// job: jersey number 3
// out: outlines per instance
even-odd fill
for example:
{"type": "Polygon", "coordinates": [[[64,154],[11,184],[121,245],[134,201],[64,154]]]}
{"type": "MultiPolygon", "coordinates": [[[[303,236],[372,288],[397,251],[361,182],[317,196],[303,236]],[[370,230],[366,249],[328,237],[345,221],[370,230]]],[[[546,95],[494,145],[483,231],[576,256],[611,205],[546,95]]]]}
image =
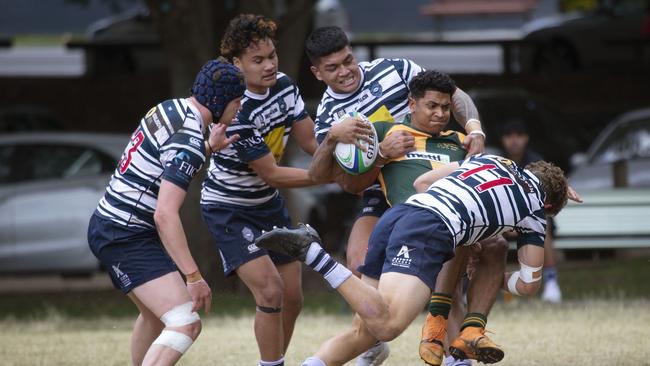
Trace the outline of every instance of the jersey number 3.
{"type": "Polygon", "coordinates": [[[119,173],[124,174],[127,170],[130,164],[132,159],[132,154],[137,150],[144,140],[145,137],[143,132],[140,130],[132,136],[131,141],[131,146],[126,152],[125,156],[120,160],[119,165],[119,173]]]}
{"type": "MultiPolygon", "coordinates": [[[[513,185],[514,183],[512,180],[506,177],[501,177],[496,179],[487,181],[477,185],[473,187],[477,192],[481,193],[485,191],[499,186],[506,185],[513,185]]],[[[464,180],[475,174],[485,170],[489,170],[497,168],[492,164],[486,164],[479,167],[469,170],[458,175],[458,179],[464,180]]]]}

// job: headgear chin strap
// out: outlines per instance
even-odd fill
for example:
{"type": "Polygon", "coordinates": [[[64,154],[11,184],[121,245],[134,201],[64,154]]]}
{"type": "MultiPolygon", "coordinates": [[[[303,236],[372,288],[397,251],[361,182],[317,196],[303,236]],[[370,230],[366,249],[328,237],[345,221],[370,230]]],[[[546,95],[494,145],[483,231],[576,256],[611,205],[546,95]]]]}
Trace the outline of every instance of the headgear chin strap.
{"type": "Polygon", "coordinates": [[[222,58],[208,61],[201,69],[197,75],[193,85],[191,89],[191,93],[199,103],[209,109],[212,113],[214,121],[217,121],[221,116],[227,104],[231,101],[243,95],[246,88],[243,74],[239,69],[222,58]]]}

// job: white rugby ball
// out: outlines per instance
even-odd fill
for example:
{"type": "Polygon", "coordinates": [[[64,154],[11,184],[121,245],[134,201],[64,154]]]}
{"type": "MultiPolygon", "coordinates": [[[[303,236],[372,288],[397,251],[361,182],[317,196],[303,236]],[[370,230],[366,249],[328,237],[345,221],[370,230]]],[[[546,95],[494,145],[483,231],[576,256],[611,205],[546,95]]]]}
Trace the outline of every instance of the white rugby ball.
{"type": "Polygon", "coordinates": [[[367,150],[364,151],[353,144],[339,143],[335,146],[334,156],[336,161],[346,173],[354,175],[363,174],[371,169],[377,157],[378,148],[379,144],[376,131],[371,122],[363,115],[357,112],[350,112],[340,120],[350,117],[359,117],[366,121],[371,126],[372,134],[370,143],[364,140],[358,140],[360,144],[367,150]]]}

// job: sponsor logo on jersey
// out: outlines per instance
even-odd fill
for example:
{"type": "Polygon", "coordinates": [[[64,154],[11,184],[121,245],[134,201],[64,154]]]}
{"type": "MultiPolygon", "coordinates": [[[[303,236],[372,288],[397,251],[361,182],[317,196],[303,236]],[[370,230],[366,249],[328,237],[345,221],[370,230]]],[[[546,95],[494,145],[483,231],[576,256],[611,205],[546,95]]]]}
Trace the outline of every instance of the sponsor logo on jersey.
{"type": "Polygon", "coordinates": [[[122,287],[127,287],[131,285],[131,281],[126,273],[125,273],[118,267],[122,264],[118,262],[117,266],[112,264],[112,268],[116,276],[122,285],[122,287]]]}
{"type": "Polygon", "coordinates": [[[178,170],[183,173],[190,177],[194,177],[200,167],[198,169],[189,163],[191,157],[185,152],[180,150],[174,158],[179,167],[178,170]]]}
{"type": "Polygon", "coordinates": [[[440,162],[448,165],[451,161],[449,155],[427,152],[413,151],[415,152],[410,152],[405,155],[405,159],[427,160],[432,161],[440,162]]]}
{"type": "Polygon", "coordinates": [[[190,144],[195,146],[197,147],[201,147],[201,142],[198,138],[192,137],[190,137],[189,140],[190,144]]]}
{"type": "Polygon", "coordinates": [[[381,84],[377,81],[376,80],[372,82],[369,87],[370,93],[375,97],[379,97],[382,95],[383,91],[381,84]]]}
{"type": "Polygon", "coordinates": [[[406,268],[410,268],[411,263],[412,259],[410,257],[410,251],[414,250],[416,248],[411,248],[409,249],[407,245],[402,245],[399,251],[396,256],[392,259],[391,263],[394,267],[395,266],[406,268]]]}

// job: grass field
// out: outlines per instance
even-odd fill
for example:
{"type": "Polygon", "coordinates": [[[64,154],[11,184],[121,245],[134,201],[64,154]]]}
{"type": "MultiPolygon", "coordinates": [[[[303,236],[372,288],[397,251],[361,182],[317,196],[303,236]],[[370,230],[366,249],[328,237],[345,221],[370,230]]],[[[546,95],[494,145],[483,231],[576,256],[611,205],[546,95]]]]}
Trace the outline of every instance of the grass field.
{"type": "MultiPolygon", "coordinates": [[[[550,305],[534,299],[519,299],[511,303],[498,302],[489,318],[488,329],[496,333],[490,336],[506,350],[506,357],[499,365],[650,365],[650,257],[638,257],[561,264],[560,279],[566,301],[560,305],[550,305]]],[[[64,365],[129,365],[129,346],[132,323],[137,313],[134,306],[116,290],[38,293],[0,293],[0,362],[1,366],[64,365]]],[[[225,294],[216,289],[212,315],[204,317],[204,330],[199,339],[183,359],[180,365],[256,365],[258,356],[252,328],[253,299],[247,294],[225,294]]],[[[305,294],[305,309],[298,321],[295,334],[287,356],[287,365],[295,365],[314,352],[322,341],[348,327],[351,316],[347,308],[335,293],[323,291],[305,294]]],[[[423,365],[416,354],[423,315],[400,337],[391,343],[392,355],[386,365],[423,365]]]]}
{"type": "MultiPolygon", "coordinates": [[[[506,349],[506,357],[499,365],[650,365],[650,300],[615,300],[571,301],[558,306],[542,303],[536,300],[497,305],[487,327],[494,331],[492,338],[506,349]]],[[[75,319],[54,313],[41,320],[13,320],[8,318],[0,322],[0,364],[8,366],[40,365],[129,365],[128,347],[132,319],[123,318],[75,319]]],[[[201,336],[179,364],[185,365],[256,365],[258,358],[252,330],[252,316],[220,316],[207,318],[201,336]]],[[[308,311],[300,316],[291,347],[286,358],[288,365],[299,365],[300,361],[311,354],[323,340],[348,326],[350,315],[337,315],[308,311]]],[[[391,342],[392,354],[386,365],[423,365],[416,354],[422,316],[399,338],[391,342]]]]}

